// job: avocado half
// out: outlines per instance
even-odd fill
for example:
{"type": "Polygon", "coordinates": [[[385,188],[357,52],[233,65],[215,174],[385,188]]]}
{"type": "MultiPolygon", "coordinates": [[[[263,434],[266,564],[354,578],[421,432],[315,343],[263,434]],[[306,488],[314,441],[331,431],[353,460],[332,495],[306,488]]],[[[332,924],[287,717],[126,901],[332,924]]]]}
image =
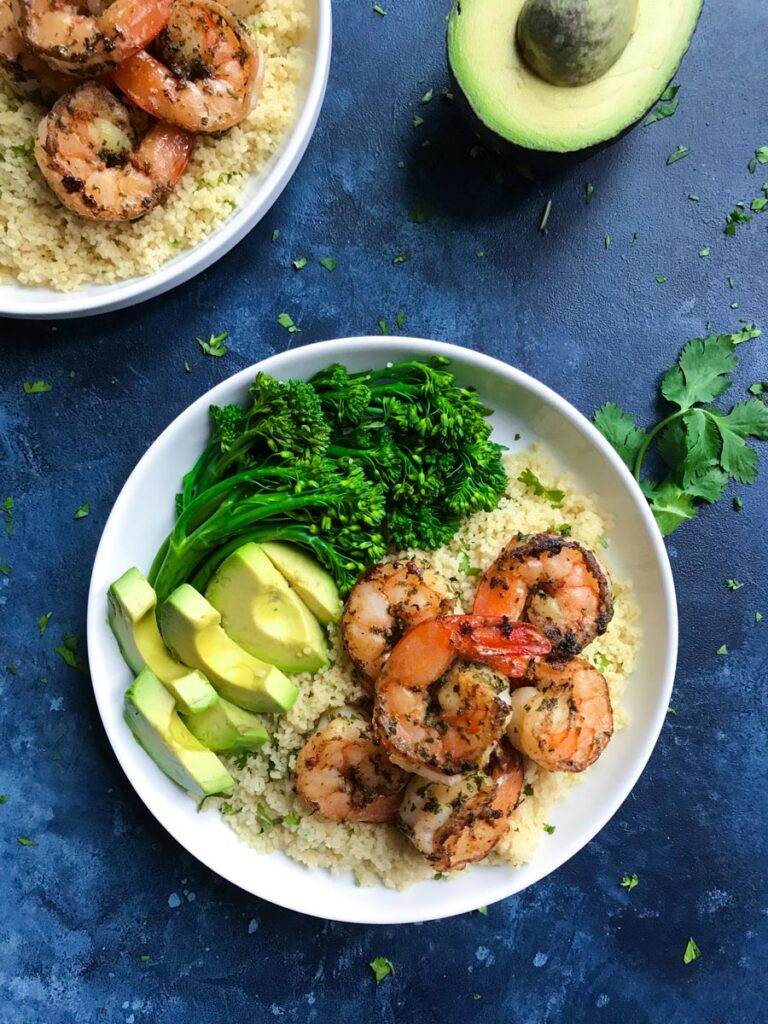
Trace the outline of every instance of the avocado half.
{"type": "Polygon", "coordinates": [[[456,102],[481,140],[496,153],[540,164],[555,163],[568,156],[579,159],[617,139],[637,123],[661,95],[675,73],[689,45],[701,12],[703,0],[638,0],[634,28],[622,52],[597,79],[581,85],[554,85],[532,70],[522,56],[518,38],[518,24],[527,0],[455,0],[448,22],[448,58],[456,102]]]}

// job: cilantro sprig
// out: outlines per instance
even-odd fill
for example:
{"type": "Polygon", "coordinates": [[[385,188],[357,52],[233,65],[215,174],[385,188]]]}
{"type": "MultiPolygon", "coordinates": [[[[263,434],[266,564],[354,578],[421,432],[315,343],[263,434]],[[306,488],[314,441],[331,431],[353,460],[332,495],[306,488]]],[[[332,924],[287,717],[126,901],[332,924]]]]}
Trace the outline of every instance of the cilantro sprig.
{"type": "Polygon", "coordinates": [[[711,404],[732,386],[730,376],[737,367],[736,346],[760,336],[760,330],[751,324],[733,334],[710,334],[703,338],[694,338],[684,347],[677,362],[665,375],[661,384],[661,395],[674,409],[649,430],[637,426],[631,414],[614,403],[607,403],[596,412],[594,422],[633,473],[648,500],[663,535],[669,535],[684,522],[695,518],[701,502],[712,503],[721,498],[730,479],[750,485],[757,477],[757,452],[746,444],[748,439],[768,440],[768,406],[757,397],[738,403],[727,413],[711,404]],[[643,464],[654,441],[669,474],[657,483],[643,477],[643,464]]]}

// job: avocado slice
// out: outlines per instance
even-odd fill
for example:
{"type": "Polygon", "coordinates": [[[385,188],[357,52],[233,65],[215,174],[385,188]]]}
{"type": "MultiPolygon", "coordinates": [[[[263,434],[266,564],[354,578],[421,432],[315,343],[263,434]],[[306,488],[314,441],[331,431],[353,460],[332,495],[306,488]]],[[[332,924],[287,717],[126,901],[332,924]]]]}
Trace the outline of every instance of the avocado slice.
{"type": "Polygon", "coordinates": [[[186,721],[188,729],[202,744],[212,751],[231,753],[257,750],[268,740],[268,733],[257,717],[220,697],[217,704],[207,711],[189,717],[186,721]]]}
{"type": "Polygon", "coordinates": [[[314,558],[298,547],[287,543],[269,541],[261,545],[263,551],[309,609],[324,626],[341,620],[342,604],[337,587],[333,578],[314,558]]]}
{"type": "MultiPolygon", "coordinates": [[[[568,29],[570,46],[558,47],[554,38],[545,57],[559,61],[552,75],[603,73],[585,84],[552,84],[529,66],[518,43],[518,32],[541,45],[545,22],[534,18],[533,31],[521,14],[548,8],[550,14],[567,15],[567,9],[582,11],[592,6],[592,0],[478,0],[455,0],[448,23],[448,55],[456,100],[482,141],[499,153],[535,163],[555,162],[552,154],[587,155],[595,147],[614,140],[635,124],[660,96],[677,69],[689,45],[701,11],[703,0],[639,0],[629,39],[616,55],[616,43],[625,33],[619,17],[611,41],[594,24],[590,30],[575,16],[562,22],[568,29]]],[[[620,0],[600,0],[602,5],[615,6],[620,0]]],[[[536,58],[527,53],[528,59],[536,66],[536,58]]]]}
{"type": "Polygon", "coordinates": [[[195,714],[213,706],[218,699],[217,693],[202,673],[182,665],[171,656],[162,639],[157,624],[155,612],[157,601],[155,591],[136,567],[130,569],[111,585],[108,592],[108,620],[126,662],[135,674],[147,667],[162,681],[185,714],[195,714]]]}
{"type": "Polygon", "coordinates": [[[180,659],[204,672],[220,696],[249,711],[268,713],[284,713],[294,704],[299,689],[276,667],[253,657],[235,643],[222,628],[220,614],[201,594],[188,584],[183,584],[174,590],[160,609],[159,622],[161,633],[167,645],[180,659]]]}
{"type": "Polygon", "coordinates": [[[237,644],[253,656],[274,665],[287,673],[312,672],[328,664],[328,655],[325,635],[316,618],[292,589],[258,544],[248,543],[237,549],[220,565],[206,590],[206,597],[219,612],[224,630],[237,644]]]}
{"type": "Polygon", "coordinates": [[[203,796],[229,791],[234,785],[234,780],[218,757],[195,738],[185,725],[178,714],[172,697],[164,685],[149,669],[145,667],[125,694],[124,716],[136,739],[164,773],[176,783],[195,796],[203,796]]]}

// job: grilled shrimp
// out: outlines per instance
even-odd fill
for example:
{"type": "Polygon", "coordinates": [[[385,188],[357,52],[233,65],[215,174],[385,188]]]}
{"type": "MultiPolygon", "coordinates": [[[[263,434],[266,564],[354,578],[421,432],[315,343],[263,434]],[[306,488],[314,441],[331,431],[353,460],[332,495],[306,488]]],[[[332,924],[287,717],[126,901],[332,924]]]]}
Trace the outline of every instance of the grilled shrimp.
{"type": "Polygon", "coordinates": [[[19,28],[26,45],[55,69],[81,77],[91,77],[108,73],[133,54],[142,49],[160,32],[170,16],[173,0],[115,0],[102,8],[97,3],[86,8],[75,0],[19,0],[19,28]]]}
{"type": "Polygon", "coordinates": [[[508,819],[518,802],[523,782],[522,761],[518,752],[503,739],[493,752],[486,772],[477,772],[464,776],[458,784],[449,786],[414,777],[408,785],[398,817],[401,830],[438,871],[452,871],[484,858],[503,836],[508,826],[508,819]]]}
{"type": "Polygon", "coordinates": [[[505,615],[512,619],[526,619],[542,631],[552,644],[553,657],[567,658],[578,654],[596,637],[604,633],[613,615],[613,602],[607,577],[593,553],[574,540],[568,540],[558,535],[542,533],[525,538],[520,534],[511,541],[484,575],[476,595],[473,612],[482,615],[505,615]]]}
{"type": "Polygon", "coordinates": [[[40,124],[35,149],[36,160],[45,178],[64,206],[85,217],[115,221],[138,219],[166,199],[185,170],[194,142],[193,137],[173,126],[155,122],[138,144],[128,109],[105,86],[88,81],[60,98],[40,124]]]}
{"type": "Polygon", "coordinates": [[[606,680],[599,671],[583,659],[574,658],[564,662],[542,662],[532,665],[529,674],[530,685],[512,691],[512,714],[508,728],[508,737],[516,748],[548,771],[581,772],[595,762],[607,745],[613,732],[613,718],[610,696],[606,680]]]}
{"type": "Polygon", "coordinates": [[[370,690],[380,673],[392,648],[407,630],[421,622],[450,612],[453,602],[446,595],[446,584],[431,569],[420,566],[414,559],[404,562],[384,562],[370,568],[354,586],[347,599],[342,623],[343,645],[370,690]]]}
{"type": "Polygon", "coordinates": [[[223,131],[242,121],[254,107],[263,72],[262,56],[235,15],[223,5],[212,0],[175,0],[170,18],[153,47],[157,55],[142,51],[121,64],[112,79],[137,106],[154,116],[189,131],[207,133],[223,131]]]}
{"type": "Polygon", "coordinates": [[[390,762],[382,748],[374,743],[369,725],[360,719],[339,717],[312,735],[298,754],[294,774],[295,788],[304,801],[315,811],[332,820],[352,822],[385,823],[394,819],[400,806],[409,776],[401,768],[390,762]]]}
{"type": "Polygon", "coordinates": [[[12,0],[0,0],[0,66],[6,74],[7,78],[17,91],[25,95],[46,94],[60,95],[76,84],[72,79],[50,67],[46,62],[36,55],[27,51],[18,28],[12,0]]]}
{"type": "Polygon", "coordinates": [[[507,680],[485,664],[487,659],[507,655],[532,657],[549,653],[550,645],[534,628],[502,618],[456,615],[424,621],[409,631],[394,647],[377,681],[373,716],[375,735],[393,761],[407,771],[437,782],[452,784],[463,774],[483,768],[504,730],[510,715],[510,698],[507,680]]]}

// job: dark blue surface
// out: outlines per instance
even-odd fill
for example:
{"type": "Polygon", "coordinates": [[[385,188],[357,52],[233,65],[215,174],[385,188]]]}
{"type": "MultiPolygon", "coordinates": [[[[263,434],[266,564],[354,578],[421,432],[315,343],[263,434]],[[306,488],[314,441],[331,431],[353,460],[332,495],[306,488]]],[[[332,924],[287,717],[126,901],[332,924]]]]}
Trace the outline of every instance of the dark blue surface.
{"type": "MultiPolygon", "coordinates": [[[[749,175],[746,161],[765,136],[765,48],[768,8],[757,0],[710,1],[682,71],[679,111],[555,179],[533,186],[489,158],[470,158],[473,140],[444,98],[444,5],[390,0],[383,19],[363,0],[337,0],[334,57],[327,101],[309,153],[280,202],[250,237],[209,272],[172,293],[131,311],[58,325],[1,321],[0,498],[15,497],[17,525],[12,539],[0,534],[0,559],[14,568],[0,583],[0,665],[18,666],[17,674],[2,673],[1,848],[0,1023],[82,1024],[89,1021],[215,1024],[227,1021],[501,1021],[519,1024],[608,1021],[677,1024],[757,1024],[766,1020],[766,702],[768,602],[765,550],[768,468],[735,512],[728,498],[674,535],[669,545],[682,611],[680,664],[671,716],[643,778],[616,817],[582,853],[535,888],[479,914],[424,926],[380,929],[327,924],[284,912],[236,890],[193,861],[153,820],[127,784],[104,737],[88,681],[52,651],[67,631],[84,635],[87,583],[100,531],[129,470],[163,427],[193,399],[225,376],[290,344],[371,332],[403,310],[408,333],[461,343],[510,361],[555,388],[587,414],[609,398],[651,421],[658,376],[707,322],[728,330],[766,315],[766,220],[758,219],[727,239],[721,227],[734,202],[756,196],[768,169],[749,175]],[[232,333],[225,359],[203,357],[194,338],[223,330],[232,333]],[[391,958],[398,974],[377,987],[367,963],[378,954],[391,958]],[[435,209],[430,224],[408,224],[406,211],[418,200],[435,209]],[[685,967],[682,957],[689,935],[701,946],[702,959],[685,967]],[[278,312],[290,312],[302,332],[290,337],[276,322],[278,312]],[[22,381],[51,381],[50,394],[25,395],[22,381]],[[536,231],[546,199],[554,200],[546,238],[536,231]],[[629,896],[617,883],[625,872],[637,872],[641,882],[629,896]],[[683,142],[689,158],[667,167],[664,158],[683,142]],[[330,254],[339,262],[331,274],[314,261],[330,254]],[[38,637],[38,616],[53,611],[46,635],[38,637]],[[73,512],[89,499],[90,517],[74,522],[73,512]],[[311,262],[297,274],[289,261],[304,254],[311,262]],[[596,186],[591,206],[582,199],[587,180],[596,186]],[[729,576],[745,583],[736,593],[724,587],[729,576]],[[431,87],[436,98],[422,107],[418,99],[431,87]],[[18,834],[36,839],[37,847],[18,845],[18,834]]],[[[742,347],[735,401],[768,372],[765,338],[742,347]]]]}

